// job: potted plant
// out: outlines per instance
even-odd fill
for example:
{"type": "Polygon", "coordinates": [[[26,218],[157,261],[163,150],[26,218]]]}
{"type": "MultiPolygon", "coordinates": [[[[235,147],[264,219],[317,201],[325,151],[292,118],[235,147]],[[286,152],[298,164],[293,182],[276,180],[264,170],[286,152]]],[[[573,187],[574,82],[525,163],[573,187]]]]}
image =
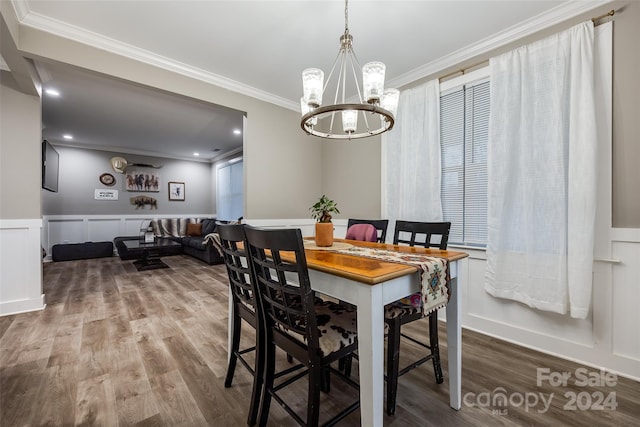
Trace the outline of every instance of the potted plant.
{"type": "Polygon", "coordinates": [[[315,225],[315,237],[316,245],[324,247],[332,246],[333,242],[333,225],[331,221],[332,217],[331,213],[340,213],[335,202],[327,198],[324,194],[313,206],[309,208],[312,213],[312,218],[316,219],[317,221],[315,225]]]}

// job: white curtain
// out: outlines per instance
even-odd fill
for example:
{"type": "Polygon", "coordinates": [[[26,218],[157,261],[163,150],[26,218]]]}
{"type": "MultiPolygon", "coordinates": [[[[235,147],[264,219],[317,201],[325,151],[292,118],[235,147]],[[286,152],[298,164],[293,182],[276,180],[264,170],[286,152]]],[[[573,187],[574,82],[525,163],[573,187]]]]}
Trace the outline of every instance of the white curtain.
{"type": "Polygon", "coordinates": [[[486,291],[494,296],[516,300],[538,309],[565,314],[568,310],[573,318],[587,318],[591,296],[594,230],[596,203],[596,152],[597,146],[594,95],[594,30],[592,22],[588,21],[563,32],[491,59],[491,109],[488,156],[488,227],[486,291]]]}
{"type": "Polygon", "coordinates": [[[439,81],[435,79],[412,89],[401,91],[396,122],[393,129],[382,136],[383,164],[383,189],[384,193],[383,210],[383,217],[390,219],[389,235],[392,239],[396,219],[416,221],[442,221],[442,209],[440,189],[441,177],[441,158],[439,134],[439,81]]]}

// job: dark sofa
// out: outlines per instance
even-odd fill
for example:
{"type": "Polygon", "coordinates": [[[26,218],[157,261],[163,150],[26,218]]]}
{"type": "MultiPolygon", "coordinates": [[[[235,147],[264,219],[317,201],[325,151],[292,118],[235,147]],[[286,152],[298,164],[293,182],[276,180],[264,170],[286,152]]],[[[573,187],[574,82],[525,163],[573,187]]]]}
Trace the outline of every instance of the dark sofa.
{"type": "MultiPolygon", "coordinates": [[[[160,256],[169,256],[183,253],[192,256],[205,262],[211,265],[224,263],[224,260],[214,243],[214,236],[216,224],[216,218],[199,219],[195,218],[176,218],[174,219],[156,219],[152,220],[150,225],[154,233],[157,238],[167,238],[181,243],[181,246],[167,248],[160,251],[160,256]]],[[[140,236],[122,236],[114,238],[114,244],[121,259],[126,260],[136,259],[137,255],[128,251],[124,243],[125,240],[137,240],[140,236]]]]}

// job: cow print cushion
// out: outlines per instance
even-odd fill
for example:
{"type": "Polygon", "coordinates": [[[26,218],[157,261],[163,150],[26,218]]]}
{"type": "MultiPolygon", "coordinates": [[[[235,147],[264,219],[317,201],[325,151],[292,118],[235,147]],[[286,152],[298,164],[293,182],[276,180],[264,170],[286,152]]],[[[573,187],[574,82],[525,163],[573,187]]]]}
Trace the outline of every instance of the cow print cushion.
{"type": "MultiPolygon", "coordinates": [[[[357,325],[356,318],[357,314],[354,308],[343,305],[337,303],[316,298],[315,304],[316,320],[319,333],[319,343],[321,354],[323,357],[352,344],[357,340],[357,325]]],[[[306,342],[305,336],[291,330],[285,330],[280,324],[275,325],[283,332],[302,342],[306,342]]]]}
{"type": "Polygon", "coordinates": [[[421,293],[415,294],[420,298],[414,299],[412,297],[412,301],[419,301],[419,304],[413,305],[409,302],[403,302],[397,301],[389,304],[385,306],[385,319],[392,319],[399,318],[405,316],[413,315],[422,311],[422,306],[421,293]]]}

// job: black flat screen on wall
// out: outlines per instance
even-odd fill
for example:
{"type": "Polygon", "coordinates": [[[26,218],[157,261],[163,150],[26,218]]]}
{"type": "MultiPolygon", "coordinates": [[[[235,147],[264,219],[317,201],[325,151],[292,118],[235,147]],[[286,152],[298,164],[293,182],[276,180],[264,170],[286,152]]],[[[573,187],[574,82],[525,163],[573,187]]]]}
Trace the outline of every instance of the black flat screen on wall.
{"type": "Polygon", "coordinates": [[[45,139],[42,144],[42,188],[49,191],[56,192],[58,191],[58,179],[59,155],[52,145],[45,139]]]}

